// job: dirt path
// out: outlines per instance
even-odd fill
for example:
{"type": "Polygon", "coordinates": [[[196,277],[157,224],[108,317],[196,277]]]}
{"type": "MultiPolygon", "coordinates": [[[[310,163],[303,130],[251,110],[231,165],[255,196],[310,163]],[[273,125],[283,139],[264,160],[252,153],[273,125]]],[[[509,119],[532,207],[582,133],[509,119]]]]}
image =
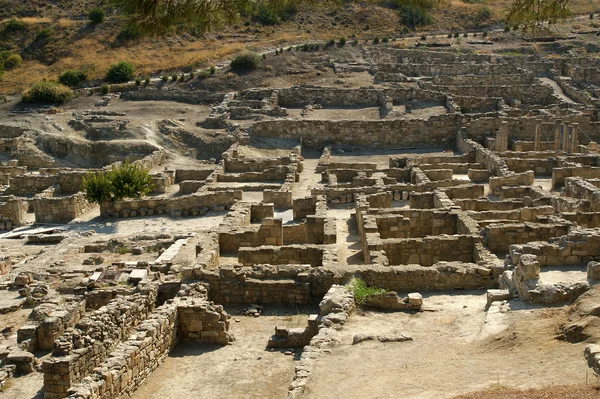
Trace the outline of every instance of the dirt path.
{"type": "Polygon", "coordinates": [[[330,209],[328,212],[328,217],[334,217],[336,220],[337,236],[337,243],[336,241],[337,251],[338,265],[343,266],[351,264],[363,264],[361,253],[362,248],[355,219],[352,215],[353,209],[330,209]]]}
{"type": "Polygon", "coordinates": [[[265,350],[268,339],[274,332],[275,326],[280,325],[299,327],[306,325],[307,315],[297,315],[297,309],[287,309],[293,316],[285,316],[283,308],[265,308],[264,316],[254,318],[242,316],[233,318],[240,321],[231,323],[231,329],[237,340],[231,345],[223,347],[214,345],[190,344],[180,344],[167,359],[150,377],[133,396],[133,399],[158,398],[231,399],[249,398],[264,399],[278,399],[285,398],[288,387],[292,380],[296,363],[294,356],[286,356],[282,352],[265,350]]]}
{"type": "Polygon", "coordinates": [[[293,198],[300,198],[312,195],[311,194],[311,189],[321,181],[321,174],[316,172],[316,169],[319,163],[320,152],[311,150],[304,150],[303,155],[305,158],[303,162],[303,171],[300,175],[300,180],[298,183],[294,184],[292,190],[293,198]]]}
{"type": "Polygon", "coordinates": [[[320,359],[307,387],[304,398],[309,399],[397,398],[430,399],[450,398],[456,395],[498,384],[524,388],[584,382],[587,368],[582,355],[585,344],[572,344],[556,341],[553,336],[556,321],[563,309],[521,309],[507,312],[498,333],[484,339],[480,334],[486,320],[485,295],[477,293],[466,293],[459,295],[440,295],[425,298],[425,305],[430,311],[415,314],[399,313],[370,313],[352,316],[341,333],[342,344],[320,359]],[[413,337],[413,342],[384,344],[374,341],[352,345],[352,337],[359,333],[381,335],[407,334],[413,337]]]}

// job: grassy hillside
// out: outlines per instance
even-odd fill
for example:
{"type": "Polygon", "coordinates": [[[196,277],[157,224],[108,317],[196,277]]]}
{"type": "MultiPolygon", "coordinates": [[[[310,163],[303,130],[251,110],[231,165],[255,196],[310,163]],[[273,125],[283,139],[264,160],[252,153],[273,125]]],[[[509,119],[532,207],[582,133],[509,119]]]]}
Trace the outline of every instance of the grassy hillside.
{"type": "MultiPolygon", "coordinates": [[[[110,64],[122,60],[128,60],[136,66],[138,75],[153,75],[211,65],[247,48],[259,49],[309,41],[352,36],[361,40],[397,36],[406,33],[408,28],[401,24],[397,10],[383,6],[364,3],[348,3],[341,8],[298,13],[286,22],[275,26],[264,26],[253,20],[241,20],[237,25],[223,28],[205,35],[183,32],[163,38],[135,38],[135,32],[124,30],[127,22],[102,0],[57,0],[53,1],[33,0],[0,0],[0,50],[21,54],[23,64],[5,72],[0,82],[0,94],[18,93],[41,79],[55,80],[59,74],[69,69],[84,69],[89,79],[99,81],[105,74],[110,64]],[[106,21],[95,26],[87,20],[87,12],[94,7],[105,7],[106,21]]],[[[434,10],[432,24],[415,29],[436,32],[484,30],[500,26],[510,0],[447,0],[442,6],[434,10]]],[[[600,5],[578,0],[573,9],[578,13],[600,12],[600,5]]]]}

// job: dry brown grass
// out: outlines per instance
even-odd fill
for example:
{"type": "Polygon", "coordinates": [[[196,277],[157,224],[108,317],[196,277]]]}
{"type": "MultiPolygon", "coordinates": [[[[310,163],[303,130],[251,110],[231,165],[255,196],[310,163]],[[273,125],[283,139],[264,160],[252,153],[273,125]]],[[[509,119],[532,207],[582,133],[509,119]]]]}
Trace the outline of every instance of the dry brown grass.
{"type": "MultiPolygon", "coordinates": [[[[18,20],[29,26],[35,25],[43,23],[50,23],[52,20],[48,17],[23,17],[21,18],[15,18],[18,20]]],[[[0,24],[8,21],[12,19],[13,18],[8,18],[10,19],[5,19],[1,21],[0,20],[0,24]]]]}
{"type": "Polygon", "coordinates": [[[471,393],[455,397],[455,399],[596,399],[600,398],[600,385],[596,384],[590,385],[578,385],[554,386],[537,389],[520,390],[499,385],[495,385],[486,390],[471,393]]]}
{"type": "MultiPolygon", "coordinates": [[[[55,80],[60,73],[68,69],[85,69],[91,79],[101,79],[111,64],[121,60],[131,61],[136,67],[138,75],[154,75],[187,69],[191,67],[204,68],[222,61],[246,49],[260,51],[264,48],[284,47],[294,44],[328,40],[332,38],[349,37],[356,33],[360,40],[393,36],[400,26],[396,11],[383,7],[371,5],[367,7],[356,6],[349,15],[352,22],[344,26],[340,24],[332,25],[332,19],[306,14],[315,21],[312,25],[300,24],[294,21],[275,27],[262,27],[259,33],[245,33],[229,28],[223,29],[224,38],[218,40],[214,38],[190,40],[177,37],[144,40],[119,47],[113,45],[120,25],[115,24],[113,28],[103,28],[76,40],[71,34],[86,25],[88,21],[74,20],[68,14],[49,16],[20,18],[26,25],[55,24],[61,34],[61,40],[55,44],[57,50],[62,50],[66,47],[68,55],[60,58],[48,66],[35,61],[27,61],[19,68],[6,72],[0,83],[0,94],[18,93],[43,79],[55,80]]],[[[434,14],[435,24],[425,28],[437,31],[460,29],[460,24],[473,18],[484,5],[493,11],[493,19],[503,19],[507,5],[513,0],[499,0],[489,1],[485,4],[467,4],[459,0],[447,0],[434,14]]],[[[586,14],[599,7],[591,2],[576,1],[573,6],[575,13],[586,14]]]]}

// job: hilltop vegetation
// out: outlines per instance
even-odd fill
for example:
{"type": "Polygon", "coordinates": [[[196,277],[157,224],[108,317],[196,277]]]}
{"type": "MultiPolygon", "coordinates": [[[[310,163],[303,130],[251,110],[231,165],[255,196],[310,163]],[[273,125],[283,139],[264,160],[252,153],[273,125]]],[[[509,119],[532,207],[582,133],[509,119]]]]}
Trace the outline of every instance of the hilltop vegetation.
{"type": "MultiPolygon", "coordinates": [[[[85,1],[65,0],[48,1],[38,0],[0,0],[0,52],[6,60],[10,55],[20,56],[23,62],[9,68],[4,65],[4,73],[0,81],[0,94],[19,93],[44,79],[54,81],[67,71],[78,71],[85,76],[87,85],[100,85],[112,64],[122,60],[130,61],[135,68],[136,77],[157,76],[208,67],[244,51],[271,48],[320,40],[344,37],[363,40],[429,32],[439,32],[502,29],[509,0],[446,0],[438,7],[428,7],[424,10],[404,6],[405,2],[391,1],[357,2],[344,1],[340,7],[322,7],[309,11],[301,7],[288,7],[274,11],[260,6],[245,10],[240,19],[231,25],[217,28],[207,33],[194,26],[173,29],[166,37],[142,37],[142,30],[131,23],[105,0],[89,0],[85,1]]],[[[573,8],[574,13],[591,13],[600,7],[590,3],[576,2],[573,8]]]]}

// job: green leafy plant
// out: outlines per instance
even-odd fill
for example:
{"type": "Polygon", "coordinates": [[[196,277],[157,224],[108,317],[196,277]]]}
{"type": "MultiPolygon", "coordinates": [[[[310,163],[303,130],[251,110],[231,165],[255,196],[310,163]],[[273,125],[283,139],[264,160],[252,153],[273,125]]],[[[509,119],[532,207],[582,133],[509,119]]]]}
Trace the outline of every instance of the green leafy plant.
{"type": "Polygon", "coordinates": [[[353,278],[347,286],[347,288],[353,292],[356,304],[362,304],[366,303],[368,297],[374,295],[378,295],[383,294],[387,292],[387,290],[380,288],[373,287],[369,287],[362,279],[357,278],[353,278]]]}
{"type": "Polygon", "coordinates": [[[18,54],[11,54],[4,60],[3,64],[5,69],[8,70],[13,69],[17,67],[22,64],[23,60],[21,56],[18,54]]]}
{"type": "Polygon", "coordinates": [[[108,84],[103,84],[100,88],[100,94],[102,95],[106,95],[110,93],[111,89],[110,85],[108,84]]]}
{"type": "Polygon", "coordinates": [[[116,64],[111,65],[108,71],[105,79],[110,83],[126,83],[134,78],[135,68],[130,62],[126,61],[121,61],[116,64]]]}
{"type": "Polygon", "coordinates": [[[151,191],[152,187],[151,178],[146,170],[138,163],[131,163],[127,160],[120,165],[114,166],[111,170],[100,172],[91,172],[83,179],[82,188],[88,201],[98,203],[105,201],[118,201],[125,198],[139,198],[151,191]]]}
{"type": "Polygon", "coordinates": [[[161,78],[161,80],[165,83],[167,83],[169,79],[168,75],[163,75],[161,78]]]}
{"type": "Polygon", "coordinates": [[[99,8],[95,8],[91,10],[90,10],[88,14],[88,19],[94,24],[99,24],[103,22],[104,22],[105,16],[105,12],[103,9],[99,8]]]}
{"type": "Polygon", "coordinates": [[[72,70],[68,70],[58,76],[58,82],[66,86],[73,87],[78,86],[86,80],[87,76],[85,72],[81,71],[72,70]]]}
{"type": "Polygon", "coordinates": [[[26,29],[26,26],[24,22],[15,18],[13,18],[7,22],[4,28],[5,33],[6,32],[13,32],[26,29]]]}
{"type": "Polygon", "coordinates": [[[260,64],[260,58],[257,54],[250,52],[246,52],[246,53],[239,55],[232,61],[230,65],[231,69],[238,71],[249,71],[254,70],[258,68],[260,64]]]}
{"type": "Polygon", "coordinates": [[[210,66],[209,70],[211,75],[213,75],[216,73],[216,69],[215,66],[210,66]]]}
{"type": "Polygon", "coordinates": [[[71,100],[73,97],[73,91],[69,88],[57,82],[40,82],[35,84],[22,95],[22,101],[25,103],[36,103],[43,104],[64,103],[71,100]]]}

